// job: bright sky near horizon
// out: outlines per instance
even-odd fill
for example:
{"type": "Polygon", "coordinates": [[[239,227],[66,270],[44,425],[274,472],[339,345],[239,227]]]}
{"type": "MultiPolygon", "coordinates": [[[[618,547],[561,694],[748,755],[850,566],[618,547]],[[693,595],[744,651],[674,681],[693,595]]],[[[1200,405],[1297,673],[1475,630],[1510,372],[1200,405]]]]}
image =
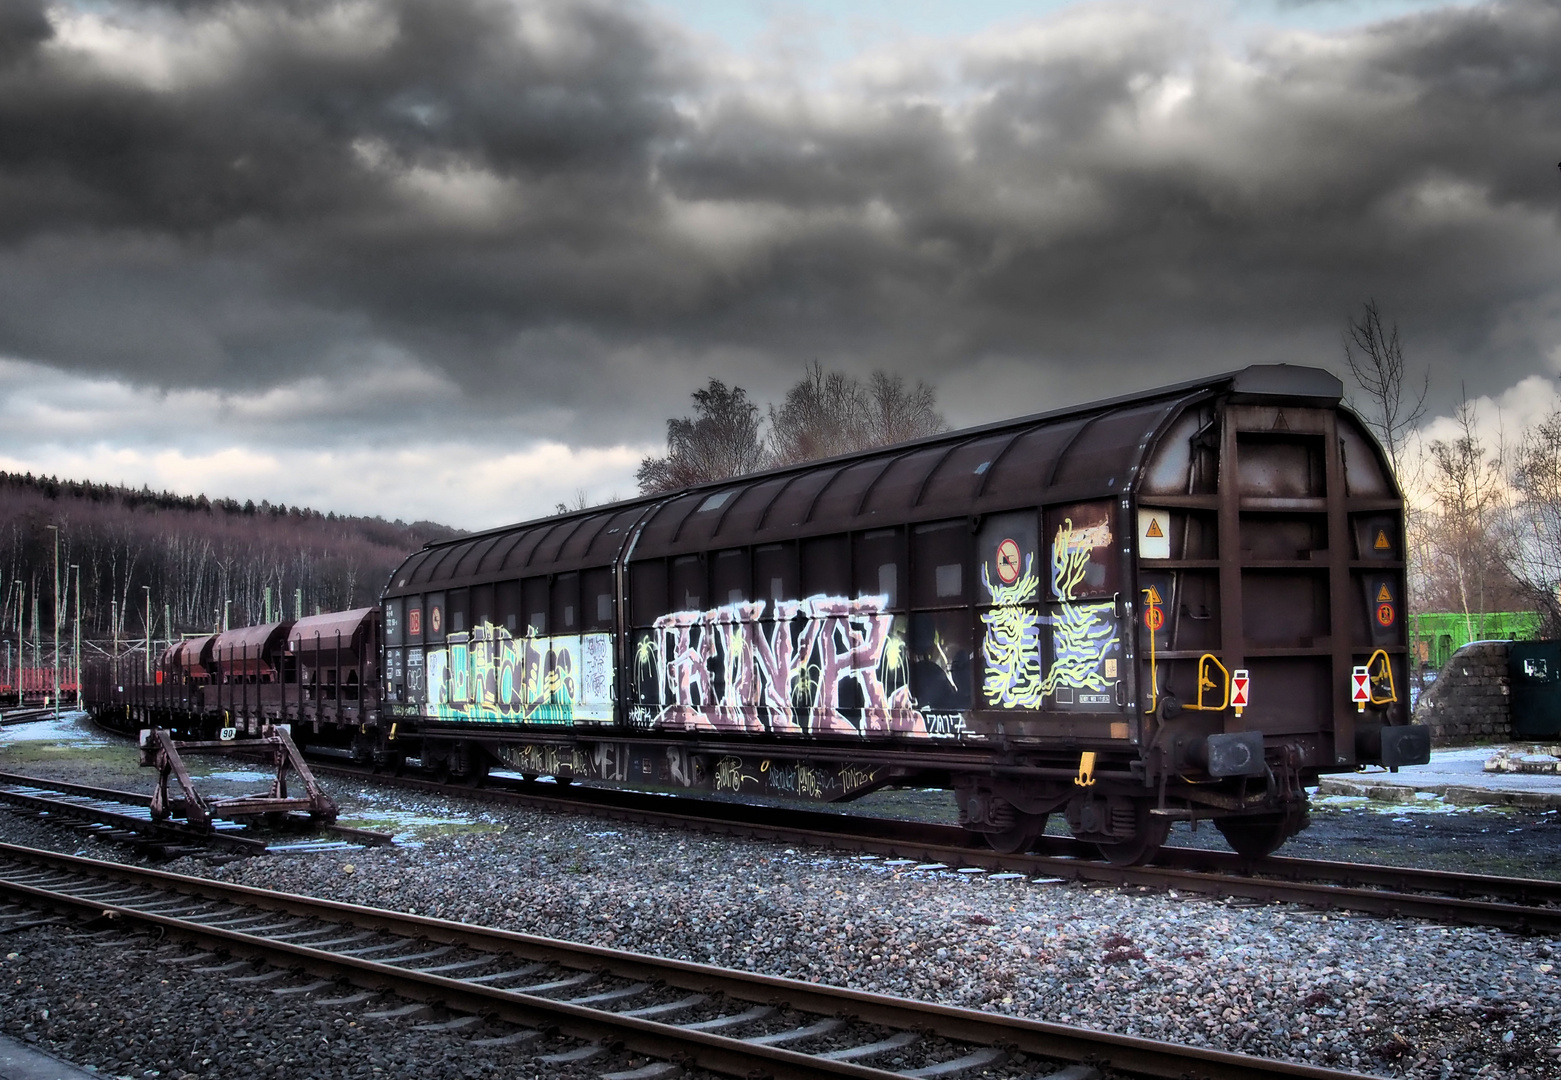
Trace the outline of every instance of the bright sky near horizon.
{"type": "Polygon", "coordinates": [[[878,367],[930,382],[957,427],[1265,361],[1341,367],[1344,324],[1371,297],[1401,326],[1410,361],[1431,371],[1435,416],[1466,393],[1511,434],[1553,408],[1561,355],[1561,7],[1548,0],[1455,4],[1421,0],[1217,0],[1158,3],[989,0],[358,0],[278,5],[259,0],[14,0],[0,11],[0,468],[481,528],[546,512],[558,501],[632,494],[634,468],[712,375],[773,402],[812,360],[862,376],[878,367]]]}

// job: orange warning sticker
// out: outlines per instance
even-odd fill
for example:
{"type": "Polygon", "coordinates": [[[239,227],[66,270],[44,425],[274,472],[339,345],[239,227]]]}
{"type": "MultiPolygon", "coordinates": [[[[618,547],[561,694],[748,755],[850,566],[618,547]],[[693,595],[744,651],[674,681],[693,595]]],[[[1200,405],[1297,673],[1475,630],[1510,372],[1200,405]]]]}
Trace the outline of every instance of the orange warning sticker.
{"type": "Polygon", "coordinates": [[[1147,605],[1158,605],[1162,603],[1162,599],[1155,586],[1151,586],[1145,590],[1147,594],[1146,601],[1147,605]]]}
{"type": "Polygon", "coordinates": [[[1160,527],[1158,520],[1151,516],[1148,527],[1144,535],[1148,538],[1163,538],[1164,534],[1160,527]]]}
{"type": "Polygon", "coordinates": [[[1385,530],[1379,529],[1373,545],[1374,549],[1380,551],[1391,550],[1391,544],[1386,535],[1385,530]]]}
{"type": "Polygon", "coordinates": [[[1386,584],[1383,584],[1380,588],[1376,598],[1378,602],[1391,602],[1393,598],[1386,584]]]}

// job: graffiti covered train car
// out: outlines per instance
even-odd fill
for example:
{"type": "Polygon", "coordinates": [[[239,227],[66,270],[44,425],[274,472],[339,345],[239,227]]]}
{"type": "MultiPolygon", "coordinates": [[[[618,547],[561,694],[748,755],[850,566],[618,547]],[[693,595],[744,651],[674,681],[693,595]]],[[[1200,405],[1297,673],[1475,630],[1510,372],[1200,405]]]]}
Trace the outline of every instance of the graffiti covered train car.
{"type": "Polygon", "coordinates": [[[502,528],[425,547],[397,568],[382,595],[383,643],[352,728],[282,706],[278,717],[306,719],[305,737],[351,731],[358,751],[383,763],[406,756],[475,779],[493,766],[563,779],[836,802],[894,784],[953,789],[963,824],[1006,851],[1033,845],[1053,813],[1117,862],[1148,858],[1175,820],[1212,820],[1239,851],[1273,850],[1306,823],[1306,789],[1322,772],[1421,763],[1430,755],[1425,729],[1409,725],[1405,701],[1403,503],[1380,448],[1341,402],[1342,384],[1321,369],[1261,366],[1125,397],[502,528]]]}

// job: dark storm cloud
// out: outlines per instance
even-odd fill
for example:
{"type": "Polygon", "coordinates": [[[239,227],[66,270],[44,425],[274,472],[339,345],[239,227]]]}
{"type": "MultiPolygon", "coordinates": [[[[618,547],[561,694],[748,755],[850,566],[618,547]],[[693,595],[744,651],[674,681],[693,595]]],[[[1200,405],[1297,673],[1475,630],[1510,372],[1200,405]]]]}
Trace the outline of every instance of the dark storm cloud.
{"type": "Polygon", "coordinates": [[[745,81],[676,27],[623,5],[387,0],[371,3],[148,4],[74,9],[12,3],[0,15],[0,353],[157,386],[259,387],[313,373],[357,373],[375,348],[411,357],[466,390],[465,412],[534,416],[537,432],[586,441],[651,438],[708,373],[775,393],[812,358],[848,367],[891,366],[936,381],[960,418],[995,416],[1046,404],[992,386],[1078,397],[1261,360],[1337,363],[1343,319],[1371,295],[1402,323],[1413,354],[1467,380],[1471,392],[1498,391],[1544,365],[1561,336],[1554,117],[1561,114],[1561,11],[1540,1],[1440,11],[1327,37],[1282,34],[1233,51],[1212,29],[1153,8],[1087,6],[1057,18],[928,50],[887,51],[828,91],[745,81]]]}

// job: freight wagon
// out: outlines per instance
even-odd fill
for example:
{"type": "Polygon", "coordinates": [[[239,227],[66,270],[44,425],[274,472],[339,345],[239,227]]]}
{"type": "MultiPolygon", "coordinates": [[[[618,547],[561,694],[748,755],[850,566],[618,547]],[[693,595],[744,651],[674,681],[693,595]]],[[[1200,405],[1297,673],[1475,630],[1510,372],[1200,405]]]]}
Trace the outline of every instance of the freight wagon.
{"type": "Polygon", "coordinates": [[[366,645],[309,665],[307,632],[263,627],[276,658],[224,677],[254,680],[254,695],[217,690],[224,717],[287,719],[305,739],[348,741],[361,756],[391,766],[406,758],[476,783],[490,768],[609,784],[826,802],[848,800],[894,784],[952,789],[963,824],[1003,851],[1031,847],[1054,814],[1117,863],[1150,858],[1175,820],[1211,820],[1239,852],[1265,854],[1306,825],[1307,789],[1322,773],[1427,762],[1430,737],[1406,713],[1403,501],[1380,447],[1342,402],[1341,382],[1319,368],[1264,366],[1001,423],[501,528],[424,547],[393,572],[376,613],[351,613],[366,645]]]}

